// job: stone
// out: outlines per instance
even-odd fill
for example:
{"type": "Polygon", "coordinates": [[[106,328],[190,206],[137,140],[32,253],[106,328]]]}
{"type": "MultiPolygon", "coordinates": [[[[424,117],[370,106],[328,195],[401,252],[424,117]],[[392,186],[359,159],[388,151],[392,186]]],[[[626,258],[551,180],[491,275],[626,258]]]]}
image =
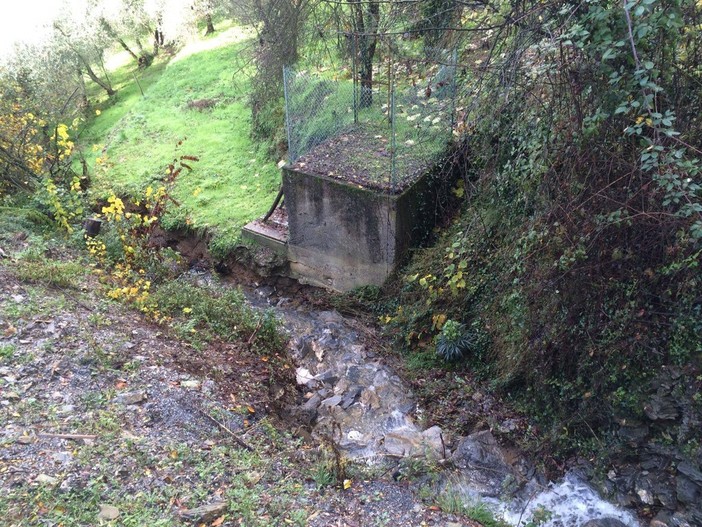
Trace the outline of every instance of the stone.
{"type": "Polygon", "coordinates": [[[341,402],[341,407],[344,409],[348,409],[351,405],[355,403],[363,388],[359,386],[355,386],[350,388],[344,396],[341,402]]]}
{"type": "Polygon", "coordinates": [[[336,395],[325,399],[321,402],[321,406],[332,407],[336,406],[340,404],[342,400],[342,396],[340,395],[336,395]]]}
{"type": "Polygon", "coordinates": [[[696,468],[689,462],[681,462],[678,466],[678,471],[686,476],[697,484],[702,486],[702,472],[696,468]]]}
{"type": "Polygon", "coordinates": [[[518,429],[519,425],[519,420],[512,418],[510,418],[503,421],[497,425],[497,431],[503,434],[507,434],[514,431],[518,429]]]}
{"type": "Polygon", "coordinates": [[[325,353],[325,349],[321,347],[317,341],[312,341],[312,348],[314,352],[315,356],[319,362],[323,361],[325,353]]]}
{"type": "Polygon", "coordinates": [[[196,508],[185,510],[180,513],[181,517],[185,519],[194,521],[197,524],[209,524],[222,515],[226,513],[228,506],[226,502],[222,501],[218,501],[207,505],[203,505],[196,508]]]}
{"type": "Polygon", "coordinates": [[[51,485],[55,485],[56,484],[58,480],[54,477],[44,474],[39,474],[35,479],[34,481],[41,484],[51,485]]]}
{"type": "Polygon", "coordinates": [[[627,525],[616,518],[606,517],[604,518],[590,520],[581,527],[627,527],[627,525]]]}
{"type": "Polygon", "coordinates": [[[73,460],[74,457],[72,453],[67,451],[62,452],[54,452],[51,456],[55,463],[66,464],[70,464],[73,460]]]}
{"type": "Polygon", "coordinates": [[[299,339],[298,340],[295,347],[296,354],[299,360],[306,358],[313,350],[309,336],[306,336],[299,339]]]}
{"type": "Polygon", "coordinates": [[[324,385],[331,387],[333,387],[335,383],[340,379],[332,370],[328,370],[321,373],[314,377],[314,379],[324,385]]]}
{"type": "Polygon", "coordinates": [[[350,430],[344,439],[340,440],[339,447],[350,450],[358,450],[366,448],[368,446],[369,440],[360,432],[356,430],[350,430]]]}
{"type": "Polygon", "coordinates": [[[353,365],[348,367],[345,376],[351,383],[359,383],[361,376],[361,369],[357,366],[353,365]]]}
{"type": "Polygon", "coordinates": [[[289,411],[290,420],[299,425],[304,426],[311,426],[315,421],[317,417],[317,408],[315,407],[308,408],[303,405],[290,408],[289,411]]]}
{"type": "Polygon", "coordinates": [[[654,505],[655,501],[653,494],[650,489],[642,486],[637,486],[635,491],[639,498],[642,503],[648,505],[654,505]]]}
{"type": "Polygon", "coordinates": [[[69,415],[74,413],[75,411],[75,406],[71,404],[69,404],[61,406],[57,413],[60,415],[69,415]]]}
{"type": "Polygon", "coordinates": [[[685,504],[697,504],[701,497],[700,486],[686,475],[682,473],[676,477],[676,493],[678,501],[685,504]]]}
{"type": "Polygon", "coordinates": [[[649,526],[650,527],[669,527],[669,525],[663,521],[656,518],[655,518],[650,521],[649,526]]]}
{"type": "Polygon", "coordinates": [[[110,521],[115,520],[120,516],[120,512],[118,508],[108,504],[100,504],[100,511],[97,516],[98,520],[106,521],[110,521]]]}
{"type": "Polygon", "coordinates": [[[307,369],[302,367],[296,368],[296,380],[297,384],[303,385],[307,385],[314,380],[314,375],[307,369]]]}
{"type": "Polygon", "coordinates": [[[383,446],[388,455],[399,457],[405,457],[420,453],[422,446],[422,434],[416,430],[407,428],[405,429],[397,429],[385,434],[383,442],[383,446]]]}
{"type": "Polygon", "coordinates": [[[435,425],[422,432],[422,442],[430,452],[437,456],[440,460],[445,457],[446,451],[445,445],[442,434],[442,429],[438,426],[435,425]]]}
{"type": "Polygon", "coordinates": [[[653,395],[649,401],[644,407],[644,411],[647,417],[653,421],[662,421],[673,420],[677,418],[679,414],[679,411],[672,396],[667,394],[656,393],[658,394],[653,395]]]}
{"type": "Polygon", "coordinates": [[[362,391],[360,399],[361,403],[373,409],[377,409],[380,408],[380,400],[374,389],[370,388],[362,391]]]}
{"type": "Polygon", "coordinates": [[[118,394],[115,399],[117,403],[125,405],[131,405],[136,404],[142,402],[146,400],[147,396],[145,391],[137,391],[133,392],[126,392],[118,394]]]}
{"type": "Polygon", "coordinates": [[[640,444],[645,440],[649,433],[649,426],[641,423],[628,423],[619,427],[618,433],[619,437],[624,441],[631,444],[640,444]]]}
{"type": "Polygon", "coordinates": [[[490,431],[481,431],[461,439],[450,459],[454,466],[461,469],[461,479],[474,490],[482,496],[497,497],[503,494],[506,489],[517,479],[516,473],[508,462],[505,455],[490,431]]]}
{"type": "Polygon", "coordinates": [[[398,405],[397,408],[398,411],[404,414],[408,414],[415,410],[416,406],[414,402],[410,401],[406,402],[398,405]]]}
{"type": "Polygon", "coordinates": [[[443,458],[443,446],[441,440],[441,430],[437,425],[423,432],[421,432],[411,426],[404,425],[385,434],[383,441],[383,447],[387,453],[392,456],[402,457],[423,455],[439,459],[443,458]]]}
{"type": "Polygon", "coordinates": [[[319,393],[315,393],[301,406],[305,409],[317,409],[320,405],[322,401],[322,397],[319,393]]]}
{"type": "Polygon", "coordinates": [[[342,377],[336,384],[333,391],[335,395],[343,395],[348,389],[350,385],[349,381],[346,378],[342,377]]]}

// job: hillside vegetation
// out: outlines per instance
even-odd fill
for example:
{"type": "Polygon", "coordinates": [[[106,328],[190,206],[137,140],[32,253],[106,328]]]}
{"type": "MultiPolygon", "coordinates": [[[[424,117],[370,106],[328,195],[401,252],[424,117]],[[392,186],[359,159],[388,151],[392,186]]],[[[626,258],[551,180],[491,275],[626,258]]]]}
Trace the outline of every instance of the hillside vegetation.
{"type": "MultiPolygon", "coordinates": [[[[702,308],[700,263],[702,258],[700,168],[700,76],[699,5],[692,2],[590,2],[585,6],[530,3],[516,23],[505,22],[498,36],[464,49],[466,84],[467,130],[454,161],[462,177],[455,191],[466,198],[458,214],[438,236],[435,245],[418,252],[391,288],[383,320],[406,347],[409,364],[421,379],[426,368],[442,367],[436,352],[460,341],[459,359],[447,364],[457,372],[475,372],[486,384],[532,416],[533,430],[546,435],[529,446],[537,451],[589,456],[603,472],[629,464],[636,466],[653,451],[665,467],[688,463],[699,467],[702,457],[698,434],[702,413],[702,308]]],[[[426,395],[445,404],[459,399],[470,402],[474,387],[455,383],[426,395]]],[[[635,498],[635,502],[655,513],[666,498],[635,498]]],[[[638,475],[616,489],[639,492],[647,476],[638,475]]],[[[661,481],[664,488],[675,488],[676,478],[658,473],[648,481],[661,481]]],[[[475,420],[460,421],[460,413],[455,424],[469,428],[477,424],[475,420]]]]}
{"type": "Polygon", "coordinates": [[[129,64],[119,69],[112,77],[122,80],[130,90],[121,90],[116,98],[102,101],[95,107],[96,114],[79,134],[79,145],[85,156],[89,170],[93,174],[91,190],[94,199],[104,199],[112,193],[119,195],[138,195],[148,186],[157,187],[163,178],[166,165],[179,155],[197,156],[198,161],[191,163],[194,173],[179,178],[172,195],[180,205],[164,218],[166,228],[191,228],[212,235],[212,247],[223,254],[232,249],[238,239],[240,228],[248,221],[263,214],[270,205],[278,188],[278,171],[273,160],[267,157],[266,151],[251,140],[246,63],[242,55],[250,44],[250,35],[235,27],[216,37],[221,42],[210,49],[191,54],[186,50],[166,64],[153,66],[145,71],[148,82],[140,81],[143,97],[134,76],[142,74],[129,64]]]}
{"type": "MultiPolygon", "coordinates": [[[[403,47],[427,51],[437,47],[455,50],[459,61],[452,145],[447,145],[442,174],[454,192],[438,211],[431,245],[413,253],[405,268],[383,289],[367,288],[339,301],[356,300],[379,318],[404,358],[404,364],[443,425],[465,434],[486,424],[463,414],[477,388],[505,398],[530,418],[514,438],[538,453],[589,459],[605,480],[613,494],[626,494],[649,515],[681,509],[689,524],[700,523],[702,396],[702,186],[702,4],[693,0],[592,0],[587,2],[493,1],[471,3],[437,0],[414,2],[292,2],[274,0],[230,5],[230,13],[253,28],[251,35],[233,27],[221,47],[172,58],[185,40],[164,41],[157,17],[149,17],[149,33],[140,24],[122,25],[130,43],[156,35],[146,66],[141,59],[110,73],[111,81],[85,81],[84,69],[101,64],[106,49],[115,50],[114,37],[100,49],[93,38],[55,49],[72,57],[63,70],[9,66],[2,83],[0,154],[0,207],[39,211],[39,218],[71,233],[88,211],[104,211],[119,223],[125,211],[121,198],[137,201],[164,182],[168,188],[158,198],[161,225],[211,234],[216,255],[223,256],[236,244],[239,225],[265,211],[278,187],[276,164],[284,147],[282,66],[291,64],[328,71],[327,76],[350,77],[353,62],[359,85],[374,97],[393,75],[428,100],[433,81],[397,58],[403,47]],[[50,92],[43,69],[66,80],[50,92]],[[419,383],[437,376],[447,382],[419,383]],[[440,414],[450,404],[455,412],[440,414]]],[[[146,214],[121,232],[143,235],[155,220],[146,214]]],[[[104,261],[130,265],[132,247],[127,245],[104,261]]]]}

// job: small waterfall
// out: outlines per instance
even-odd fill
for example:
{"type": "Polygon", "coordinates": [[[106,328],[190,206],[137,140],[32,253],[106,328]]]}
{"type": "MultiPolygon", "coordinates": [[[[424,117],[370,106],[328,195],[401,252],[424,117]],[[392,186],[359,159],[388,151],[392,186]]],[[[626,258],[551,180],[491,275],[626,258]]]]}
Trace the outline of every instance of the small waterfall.
{"type": "Polygon", "coordinates": [[[602,499],[594,489],[573,474],[569,473],[561,481],[549,484],[549,488],[536,495],[526,503],[515,502],[499,505],[496,512],[508,523],[517,527],[521,527],[529,525],[539,525],[543,527],[581,527],[593,519],[610,518],[618,520],[628,527],[639,527],[639,522],[629,513],[602,499]],[[537,522],[543,519],[543,523],[537,522]]]}

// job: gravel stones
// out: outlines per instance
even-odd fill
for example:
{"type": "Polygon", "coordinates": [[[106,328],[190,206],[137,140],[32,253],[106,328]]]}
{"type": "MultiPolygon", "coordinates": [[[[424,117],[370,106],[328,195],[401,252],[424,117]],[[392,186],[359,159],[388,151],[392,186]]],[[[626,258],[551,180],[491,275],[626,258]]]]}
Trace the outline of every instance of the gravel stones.
{"type": "Polygon", "coordinates": [[[137,404],[146,400],[147,396],[146,392],[142,390],[138,391],[128,392],[121,393],[116,396],[115,401],[120,404],[127,405],[132,405],[137,404]]]}

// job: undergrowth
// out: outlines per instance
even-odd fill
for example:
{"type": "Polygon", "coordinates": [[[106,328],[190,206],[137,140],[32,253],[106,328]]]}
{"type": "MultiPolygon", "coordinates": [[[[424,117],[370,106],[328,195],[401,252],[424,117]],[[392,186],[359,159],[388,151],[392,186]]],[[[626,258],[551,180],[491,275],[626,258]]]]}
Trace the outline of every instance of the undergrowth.
{"type": "MultiPolygon", "coordinates": [[[[531,446],[568,455],[582,445],[594,451],[611,441],[621,419],[645,419],[650,400],[663,383],[669,388],[680,416],[667,424],[654,423],[648,440],[683,444],[691,438],[684,423],[702,410],[691,394],[702,369],[702,303],[700,295],[702,252],[699,151],[692,145],[700,130],[697,111],[697,50],[679,28],[696,22],[699,8],[695,3],[672,5],[650,2],[620,6],[597,0],[587,6],[540,11],[534,3],[533,27],[515,27],[513,37],[494,40],[491,67],[466,78],[464,96],[475,103],[463,125],[472,131],[462,148],[471,155],[463,174],[464,210],[433,248],[417,252],[408,268],[386,293],[387,310],[380,320],[408,350],[408,358],[427,357],[449,319],[463,325],[476,340],[464,357],[463,367],[474,371],[492,388],[529,413],[547,440],[531,446]],[[658,382],[663,375],[674,375],[674,383],[658,382]],[[689,65],[696,73],[680,78],[689,65]],[[612,35],[630,34],[627,43],[612,35]]],[[[465,49],[464,62],[486,59],[481,53],[465,49]]]]}
{"type": "Polygon", "coordinates": [[[164,215],[179,203],[171,196],[178,180],[184,173],[190,173],[199,159],[193,156],[181,155],[168,165],[162,185],[156,188],[148,187],[141,197],[126,201],[115,195],[109,196],[98,217],[101,222],[101,232],[92,238],[86,234],[85,241],[88,251],[94,259],[93,268],[105,286],[107,297],[132,305],[153,321],[172,327],[178,335],[198,347],[207,341],[220,340],[242,343],[259,352],[277,352],[284,344],[284,339],[278,327],[278,322],[271,312],[255,310],[247,304],[242,292],[232,289],[215,289],[198,286],[181,277],[186,270],[179,255],[169,247],[159,246],[153,243],[153,236],[164,215]]]}

